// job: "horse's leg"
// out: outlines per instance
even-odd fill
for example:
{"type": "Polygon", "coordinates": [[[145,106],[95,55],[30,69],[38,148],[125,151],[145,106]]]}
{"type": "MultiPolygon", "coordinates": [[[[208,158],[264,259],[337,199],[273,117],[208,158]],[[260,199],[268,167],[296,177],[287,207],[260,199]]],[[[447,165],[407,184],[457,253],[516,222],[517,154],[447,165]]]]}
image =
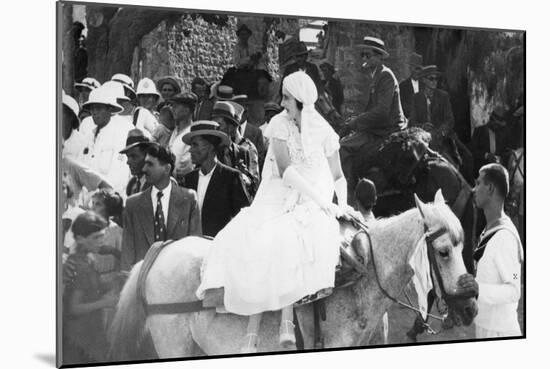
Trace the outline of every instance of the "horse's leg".
{"type": "Polygon", "coordinates": [[[194,313],[188,313],[186,314],[162,314],[150,316],[147,320],[147,326],[151,335],[154,346],[159,358],[179,358],[192,357],[198,354],[197,350],[194,343],[191,331],[191,325],[194,319],[194,313]]]}

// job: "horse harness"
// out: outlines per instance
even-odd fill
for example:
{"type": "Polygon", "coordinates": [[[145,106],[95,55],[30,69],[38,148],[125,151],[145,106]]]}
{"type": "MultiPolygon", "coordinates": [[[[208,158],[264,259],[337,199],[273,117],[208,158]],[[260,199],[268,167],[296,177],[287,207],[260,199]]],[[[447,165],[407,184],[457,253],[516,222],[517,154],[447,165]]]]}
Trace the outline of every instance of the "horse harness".
{"type": "Polygon", "coordinates": [[[204,307],[201,300],[186,302],[165,303],[153,304],[148,303],[145,294],[145,282],[150,270],[161,251],[170,244],[174,242],[172,239],[165,242],[157,242],[152,245],[148,251],[143,261],[143,263],[138,275],[137,292],[137,298],[142,304],[146,315],[161,314],[177,314],[195,312],[207,309],[211,309],[211,307],[204,307]]]}

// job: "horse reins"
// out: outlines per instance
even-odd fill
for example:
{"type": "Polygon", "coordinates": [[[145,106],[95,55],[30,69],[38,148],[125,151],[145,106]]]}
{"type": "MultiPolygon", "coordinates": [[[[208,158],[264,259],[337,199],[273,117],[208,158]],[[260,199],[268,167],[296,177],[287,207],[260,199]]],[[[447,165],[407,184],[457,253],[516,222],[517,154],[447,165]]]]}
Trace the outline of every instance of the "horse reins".
{"type": "MultiPolygon", "coordinates": [[[[430,231],[425,223],[424,225],[424,234],[426,241],[426,245],[428,252],[428,258],[430,266],[430,273],[435,274],[435,279],[439,286],[441,297],[447,302],[465,298],[473,297],[472,291],[458,294],[450,294],[446,291],[441,273],[434,254],[433,242],[438,238],[447,232],[444,228],[440,228],[434,231],[430,231]]],[[[358,219],[353,216],[353,221],[362,229],[367,236],[369,243],[369,247],[376,281],[379,288],[386,297],[401,306],[414,311],[419,315],[423,313],[419,308],[413,307],[409,298],[409,304],[405,303],[390,295],[386,289],[382,286],[377,268],[376,261],[374,255],[373,243],[371,237],[368,226],[358,219]]],[[[444,322],[445,318],[426,312],[427,316],[444,322]]],[[[362,273],[366,275],[366,266],[363,266],[362,273]]]]}

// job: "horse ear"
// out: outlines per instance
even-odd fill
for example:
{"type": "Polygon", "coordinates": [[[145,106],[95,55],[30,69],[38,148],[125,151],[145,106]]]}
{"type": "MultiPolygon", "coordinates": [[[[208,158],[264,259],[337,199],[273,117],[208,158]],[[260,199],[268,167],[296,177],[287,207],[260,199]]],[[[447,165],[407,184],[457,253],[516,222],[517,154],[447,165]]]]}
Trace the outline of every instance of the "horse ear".
{"type": "Polygon", "coordinates": [[[443,196],[441,188],[439,189],[438,189],[435,195],[434,202],[435,203],[445,204],[445,200],[443,196]]]}
{"type": "Polygon", "coordinates": [[[425,213],[424,209],[425,205],[418,197],[415,193],[414,195],[414,199],[415,199],[416,206],[420,212],[422,218],[425,218],[425,213]]]}

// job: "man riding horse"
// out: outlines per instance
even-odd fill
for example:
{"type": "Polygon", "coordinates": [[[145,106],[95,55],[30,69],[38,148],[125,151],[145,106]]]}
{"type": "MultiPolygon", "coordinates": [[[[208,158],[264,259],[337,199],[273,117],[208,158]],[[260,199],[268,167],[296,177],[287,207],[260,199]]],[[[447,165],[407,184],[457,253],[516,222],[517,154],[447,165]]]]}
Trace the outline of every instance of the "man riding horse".
{"type": "Polygon", "coordinates": [[[407,125],[403,112],[400,99],[398,82],[393,72],[383,62],[389,55],[382,40],[372,37],[365,37],[363,41],[361,56],[363,62],[361,68],[367,75],[369,82],[368,92],[366,98],[366,110],[347,124],[347,131],[353,131],[353,133],[343,138],[340,143],[340,153],[344,173],[348,181],[348,193],[352,193],[358,178],[357,169],[365,158],[371,157],[376,151],[379,145],[392,133],[405,129],[407,125]]]}

